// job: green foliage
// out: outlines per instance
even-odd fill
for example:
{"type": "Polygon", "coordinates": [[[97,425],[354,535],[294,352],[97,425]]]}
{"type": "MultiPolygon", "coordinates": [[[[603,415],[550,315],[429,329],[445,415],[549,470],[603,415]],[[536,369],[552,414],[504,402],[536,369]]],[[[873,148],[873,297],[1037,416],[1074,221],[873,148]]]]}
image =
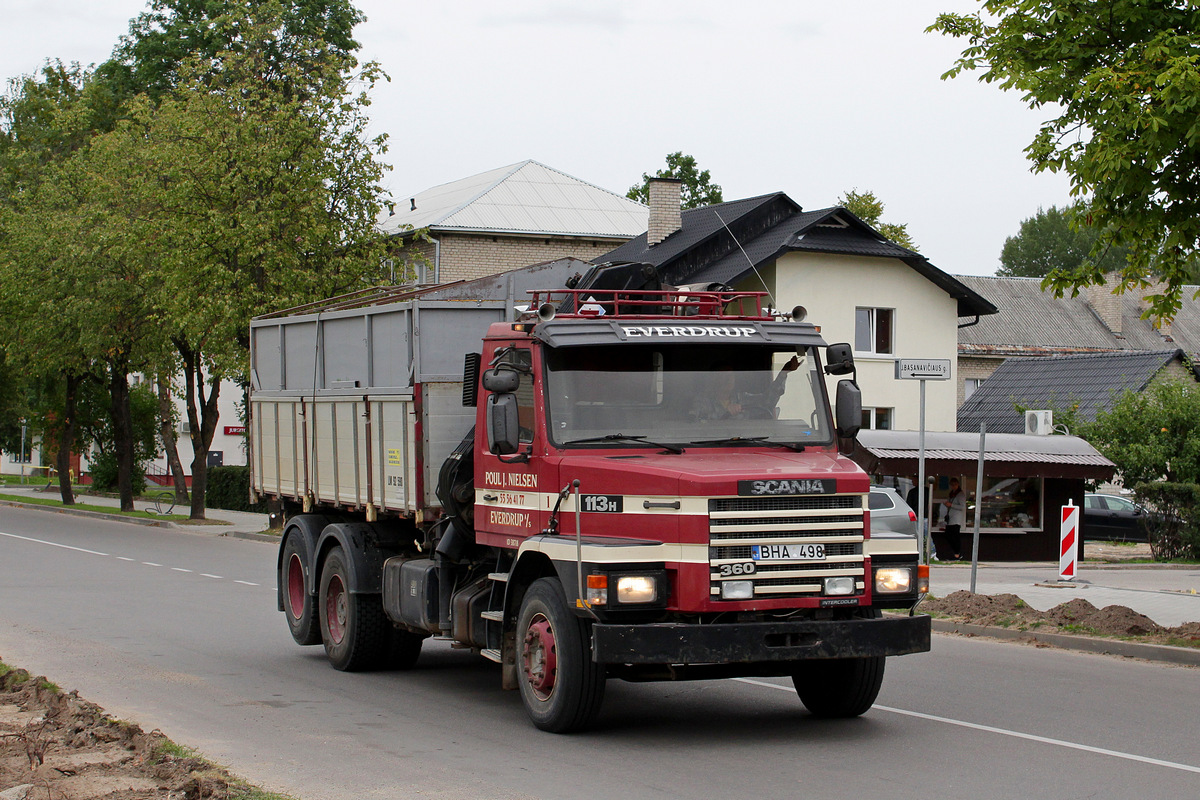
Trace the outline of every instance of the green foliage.
{"type": "Polygon", "coordinates": [[[1026,151],[1035,171],[1064,171],[1070,178],[1073,197],[1089,197],[1091,226],[1100,233],[1089,258],[1078,267],[1053,269],[1045,283],[1059,293],[1104,281],[1100,257],[1110,246],[1128,246],[1129,256],[1120,273],[1120,287],[1130,288],[1161,280],[1163,289],[1149,296],[1151,316],[1171,318],[1181,305],[1181,290],[1200,246],[1200,32],[1200,4],[1183,0],[1149,3],[1139,0],[1102,0],[1084,5],[1072,0],[986,0],[976,14],[941,14],[929,29],[965,40],[963,54],[943,77],[954,77],[967,70],[981,70],[980,81],[1021,92],[1026,105],[1050,113],[1026,151]]]}
{"type": "Polygon", "coordinates": [[[242,466],[221,466],[208,469],[208,484],[207,499],[208,507],[237,511],[260,513],[267,513],[265,502],[251,505],[249,501],[250,491],[249,468],[242,466]]]}
{"type": "Polygon", "coordinates": [[[709,170],[698,170],[695,158],[679,151],[666,155],[667,168],[658,170],[653,176],[643,172],[642,182],[630,187],[626,196],[644,204],[649,203],[649,183],[652,178],[676,178],[682,180],[681,195],[681,206],[684,210],[723,202],[722,190],[720,186],[712,183],[709,170]]]}
{"type": "Polygon", "coordinates": [[[889,240],[907,249],[918,252],[918,248],[909,235],[906,224],[885,223],[881,221],[884,210],[884,205],[871,190],[860,192],[852,188],[839,198],[838,203],[883,235],[889,240]]]}
{"type": "Polygon", "coordinates": [[[1160,561],[1179,559],[1200,559],[1200,485],[1192,483],[1154,482],[1137,484],[1133,489],[1137,502],[1158,512],[1149,515],[1146,521],[1146,527],[1153,557],[1160,561]]]}
{"type": "MultiPolygon", "coordinates": [[[[1062,210],[1053,205],[1047,210],[1038,209],[1037,214],[1022,221],[1018,234],[1006,239],[1000,257],[1001,267],[995,272],[998,276],[1043,278],[1053,271],[1078,271],[1087,262],[1097,244],[1100,232],[1089,224],[1086,204],[1079,202],[1062,210]]],[[[1113,245],[1098,256],[1096,263],[1100,270],[1106,273],[1121,269],[1127,260],[1127,248],[1113,245]]]]}
{"type": "MultiPolygon", "coordinates": [[[[92,478],[92,488],[97,491],[108,492],[117,491],[119,487],[118,480],[118,465],[116,456],[112,451],[95,453],[89,460],[89,472],[92,478]]],[[[131,478],[131,488],[134,496],[144,494],[146,487],[146,482],[144,466],[142,462],[135,461],[131,478]]]]}
{"type": "MultiPolygon", "coordinates": [[[[222,19],[250,19],[253,6],[264,4],[241,0],[152,0],[150,7],[131,22],[129,35],[122,38],[110,67],[116,79],[129,87],[130,94],[145,93],[157,100],[186,82],[187,61],[198,58],[214,62],[221,54],[239,49],[247,44],[241,24],[222,24],[222,19]]],[[[286,78],[295,65],[308,59],[319,61],[326,53],[350,59],[360,46],[352,37],[353,28],[366,17],[347,0],[285,0],[278,4],[276,35],[261,43],[265,77],[272,76],[286,78]]]]}
{"type": "Polygon", "coordinates": [[[1164,480],[1179,483],[1200,483],[1200,387],[1193,382],[1163,381],[1151,385],[1141,392],[1128,391],[1117,400],[1108,411],[1098,413],[1094,422],[1080,426],[1080,434],[1115,464],[1125,486],[1131,486],[1164,480]]]}

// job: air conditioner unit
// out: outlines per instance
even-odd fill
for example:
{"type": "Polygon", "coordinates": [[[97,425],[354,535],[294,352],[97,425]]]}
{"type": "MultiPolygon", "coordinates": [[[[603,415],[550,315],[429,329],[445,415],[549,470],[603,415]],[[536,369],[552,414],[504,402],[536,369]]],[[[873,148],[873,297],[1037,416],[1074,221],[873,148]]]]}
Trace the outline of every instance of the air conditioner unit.
{"type": "Polygon", "coordinates": [[[1028,435],[1050,435],[1053,431],[1053,412],[1050,410],[1029,410],[1025,412],[1025,433],[1028,435]]]}
{"type": "Polygon", "coordinates": [[[191,434],[191,429],[190,422],[184,419],[179,425],[179,433],[184,434],[191,434]]]}

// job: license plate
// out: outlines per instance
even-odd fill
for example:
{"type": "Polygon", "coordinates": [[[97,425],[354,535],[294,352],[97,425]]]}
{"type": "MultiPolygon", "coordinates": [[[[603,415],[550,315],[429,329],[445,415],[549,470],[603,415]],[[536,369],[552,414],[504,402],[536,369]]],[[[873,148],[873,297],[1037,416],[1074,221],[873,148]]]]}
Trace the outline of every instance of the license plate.
{"type": "Polygon", "coordinates": [[[780,561],[789,560],[812,561],[824,561],[826,557],[825,544],[810,544],[752,545],[752,558],[757,561],[780,561]]]}

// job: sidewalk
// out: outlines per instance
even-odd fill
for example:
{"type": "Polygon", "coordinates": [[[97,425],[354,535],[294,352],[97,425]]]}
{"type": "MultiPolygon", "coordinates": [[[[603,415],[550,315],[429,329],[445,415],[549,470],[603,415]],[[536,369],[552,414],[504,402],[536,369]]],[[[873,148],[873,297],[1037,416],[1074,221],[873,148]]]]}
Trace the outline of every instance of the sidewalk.
{"type": "MultiPolygon", "coordinates": [[[[1015,594],[1035,609],[1043,611],[1077,598],[1086,600],[1098,608],[1114,605],[1125,606],[1145,615],[1160,625],[1170,627],[1200,621],[1200,565],[1090,564],[1084,561],[1079,566],[1077,579],[1070,582],[1058,582],[1058,565],[1050,563],[1011,563],[983,562],[978,567],[976,591],[981,594],[1015,594]]],[[[936,564],[931,567],[931,592],[940,598],[955,591],[970,589],[971,569],[969,563],[946,566],[936,564]]]]}
{"type": "MultiPolygon", "coordinates": [[[[271,524],[267,514],[248,513],[221,509],[207,509],[206,514],[208,521],[204,523],[192,523],[185,521],[171,522],[137,518],[119,518],[123,522],[171,528],[189,532],[218,536],[225,535],[248,537],[266,532],[271,524]]],[[[0,485],[0,494],[15,496],[26,495],[39,498],[59,499],[58,491],[44,492],[44,483],[39,485],[0,485]]],[[[75,500],[79,503],[94,506],[111,507],[115,510],[120,508],[119,499],[80,494],[75,500]]],[[[153,510],[153,504],[143,500],[135,500],[135,509],[140,510],[153,510]]],[[[62,513],[72,513],[68,506],[62,510],[36,506],[40,509],[62,513]]],[[[187,515],[189,508],[177,506],[171,513],[187,515]]],[[[77,512],[84,515],[89,512],[77,512]]]]}

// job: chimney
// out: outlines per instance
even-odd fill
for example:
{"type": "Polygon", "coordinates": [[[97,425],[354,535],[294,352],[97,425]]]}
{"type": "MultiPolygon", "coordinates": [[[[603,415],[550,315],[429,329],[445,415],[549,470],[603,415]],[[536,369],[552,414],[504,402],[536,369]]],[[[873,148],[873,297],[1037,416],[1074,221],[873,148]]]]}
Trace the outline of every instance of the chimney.
{"type": "MultiPolygon", "coordinates": [[[[1139,311],[1144,313],[1149,307],[1148,295],[1164,293],[1167,287],[1166,283],[1155,279],[1149,286],[1140,290],[1139,299],[1139,311]]],[[[1159,319],[1151,318],[1151,323],[1166,342],[1173,343],[1172,328],[1172,319],[1166,318],[1159,319]]]]}
{"type": "Polygon", "coordinates": [[[1106,325],[1113,334],[1119,336],[1123,335],[1122,324],[1122,295],[1113,294],[1113,290],[1118,283],[1116,273],[1109,273],[1106,277],[1106,283],[1088,286],[1085,290],[1087,301],[1100,320],[1106,325]]]}
{"type": "Polygon", "coordinates": [[[665,178],[650,178],[648,186],[649,204],[649,221],[647,235],[647,245],[653,247],[681,228],[681,179],[665,178]]]}

